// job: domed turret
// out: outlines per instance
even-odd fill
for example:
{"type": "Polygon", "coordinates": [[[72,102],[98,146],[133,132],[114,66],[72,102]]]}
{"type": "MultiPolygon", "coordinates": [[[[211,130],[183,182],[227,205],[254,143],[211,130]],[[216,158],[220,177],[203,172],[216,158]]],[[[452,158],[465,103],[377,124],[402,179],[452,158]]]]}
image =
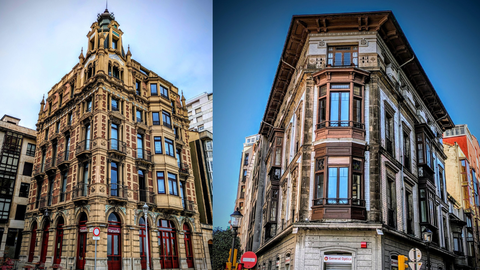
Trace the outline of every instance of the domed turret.
{"type": "Polygon", "coordinates": [[[113,13],[109,13],[108,9],[105,9],[104,13],[100,14],[97,15],[97,21],[101,30],[99,31],[108,31],[108,27],[109,23],[113,20],[115,20],[114,14],[113,13]]]}

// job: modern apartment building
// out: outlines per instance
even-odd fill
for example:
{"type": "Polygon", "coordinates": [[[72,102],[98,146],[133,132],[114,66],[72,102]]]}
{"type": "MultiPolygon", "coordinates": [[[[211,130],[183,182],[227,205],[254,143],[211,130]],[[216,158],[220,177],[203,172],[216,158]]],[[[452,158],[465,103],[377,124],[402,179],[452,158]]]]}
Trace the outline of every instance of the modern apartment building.
{"type": "Polygon", "coordinates": [[[5,114],[0,120],[0,180],[1,184],[0,199],[0,257],[19,258],[21,244],[23,236],[24,222],[28,199],[31,178],[33,169],[36,144],[36,131],[19,125],[20,119],[5,114]]]}
{"type": "Polygon", "coordinates": [[[188,115],[190,122],[190,130],[200,131],[207,130],[213,134],[213,93],[204,92],[204,93],[191,98],[186,101],[188,113],[188,115]]]}
{"type": "Polygon", "coordinates": [[[453,128],[454,124],[391,11],[293,16],[276,73],[260,128],[252,177],[255,206],[241,213],[250,220],[242,224],[252,231],[251,242],[242,242],[244,250],[257,252],[259,269],[397,269],[399,255],[407,255],[412,248],[419,248],[423,254],[421,261],[425,268],[428,246],[432,269],[452,269],[460,255],[456,254],[450,238],[452,234],[450,208],[445,180],[445,156],[442,143],[442,134],[445,130],[453,128]],[[432,232],[430,245],[423,241],[422,232],[432,232]]]}
{"type": "Polygon", "coordinates": [[[92,25],[87,34],[88,47],[85,54],[80,54],[78,63],[49,91],[46,100],[42,100],[37,125],[37,145],[32,182],[22,243],[21,258],[25,264],[39,264],[42,268],[93,269],[95,260],[97,269],[147,269],[147,263],[153,269],[211,269],[206,259],[199,218],[188,136],[189,121],[184,97],[179,95],[178,88],[168,81],[134,60],[130,49],[124,50],[123,32],[112,14],[106,9],[92,25]],[[100,229],[97,252],[92,238],[95,227],[100,229]]]}

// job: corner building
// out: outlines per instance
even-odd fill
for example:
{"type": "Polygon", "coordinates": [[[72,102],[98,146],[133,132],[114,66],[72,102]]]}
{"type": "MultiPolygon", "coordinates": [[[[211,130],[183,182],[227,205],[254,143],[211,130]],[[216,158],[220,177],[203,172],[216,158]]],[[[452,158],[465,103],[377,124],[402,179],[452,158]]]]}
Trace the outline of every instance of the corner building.
{"type": "Polygon", "coordinates": [[[430,246],[431,269],[452,269],[456,257],[452,245],[445,177],[445,157],[442,144],[442,132],[455,126],[391,11],[293,16],[259,131],[258,158],[263,161],[252,170],[252,180],[258,192],[255,209],[241,214],[253,221],[243,225],[254,231],[251,246],[242,247],[256,251],[258,258],[258,269],[353,269],[357,270],[378,269],[398,269],[398,255],[408,255],[410,248],[419,248],[423,254],[421,261],[425,268],[427,246],[422,240],[422,232],[428,228],[434,234],[430,246]]]}
{"type": "Polygon", "coordinates": [[[87,35],[88,49],[85,56],[81,52],[78,64],[49,91],[46,101],[42,100],[37,126],[37,147],[34,170],[25,223],[21,254],[23,264],[39,263],[40,267],[72,269],[94,269],[95,245],[93,238],[93,227],[99,227],[101,231],[97,249],[97,269],[147,269],[147,262],[145,246],[147,241],[151,269],[210,269],[205,259],[208,246],[202,238],[196,203],[195,189],[191,167],[188,133],[189,122],[184,97],[180,96],[176,87],[133,59],[130,50],[124,51],[123,33],[113,15],[106,10],[92,25],[87,35]],[[145,204],[149,207],[147,219],[142,208],[145,204]]]}

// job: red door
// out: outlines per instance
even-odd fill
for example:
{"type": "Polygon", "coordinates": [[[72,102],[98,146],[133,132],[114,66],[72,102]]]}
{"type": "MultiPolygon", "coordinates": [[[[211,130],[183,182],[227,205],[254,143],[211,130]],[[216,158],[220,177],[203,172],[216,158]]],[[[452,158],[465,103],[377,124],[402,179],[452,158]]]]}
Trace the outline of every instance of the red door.
{"type": "Polygon", "coordinates": [[[40,258],[40,263],[43,264],[45,263],[46,259],[48,243],[49,233],[49,228],[50,224],[47,220],[44,228],[41,253],[40,258]]]}
{"type": "Polygon", "coordinates": [[[36,222],[33,226],[31,239],[30,246],[28,261],[28,262],[32,262],[35,250],[36,236],[37,225],[36,222]]]}
{"type": "Polygon", "coordinates": [[[86,245],[87,235],[87,229],[86,225],[87,219],[86,221],[86,216],[83,216],[80,221],[79,224],[78,240],[77,253],[77,264],[76,269],[83,270],[84,270],[85,266],[86,245]]]}
{"type": "Polygon", "coordinates": [[[57,229],[55,245],[54,262],[54,264],[59,264],[61,263],[61,259],[63,244],[63,226],[64,221],[62,217],[60,217],[60,218],[57,225],[57,229]]]}
{"type": "Polygon", "coordinates": [[[192,241],[192,237],[191,232],[187,224],[184,224],[183,226],[184,234],[184,238],[186,253],[187,260],[187,264],[188,268],[192,268],[194,267],[193,260],[192,241]]]}
{"type": "MultiPolygon", "coordinates": [[[[147,269],[147,259],[145,247],[146,231],[144,218],[142,216],[140,219],[140,229],[139,233],[140,241],[140,245],[141,265],[142,269],[147,269]]],[[[148,252],[149,256],[150,268],[152,268],[152,261],[150,243],[150,235],[148,235],[148,252]]]]}
{"type": "Polygon", "coordinates": [[[109,220],[107,240],[107,250],[108,266],[108,270],[121,270],[121,224],[120,220],[115,213],[111,213],[108,219],[109,220]]]}

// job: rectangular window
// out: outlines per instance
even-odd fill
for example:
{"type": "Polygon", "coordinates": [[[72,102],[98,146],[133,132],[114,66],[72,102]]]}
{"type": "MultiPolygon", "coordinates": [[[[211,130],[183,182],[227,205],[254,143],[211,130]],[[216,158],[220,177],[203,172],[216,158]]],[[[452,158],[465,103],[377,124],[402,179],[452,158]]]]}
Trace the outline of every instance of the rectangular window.
{"type": "Polygon", "coordinates": [[[362,118],[362,114],[361,99],[355,98],[354,97],[353,104],[353,123],[355,127],[361,128],[362,118]]]}
{"type": "Polygon", "coordinates": [[[48,140],[49,130],[48,126],[45,130],[45,140],[48,140]]]}
{"type": "Polygon", "coordinates": [[[21,183],[20,189],[19,192],[19,197],[23,197],[28,198],[29,194],[29,190],[30,184],[26,183],[21,183]]]}
{"type": "Polygon", "coordinates": [[[327,65],[336,66],[350,66],[352,65],[357,66],[358,64],[358,47],[356,46],[336,46],[334,47],[328,47],[328,55],[327,65]]]}
{"type": "Polygon", "coordinates": [[[26,155],[31,156],[35,156],[36,145],[28,143],[27,146],[27,148],[26,155]]]}
{"type": "Polygon", "coordinates": [[[248,165],[249,155],[248,153],[247,153],[244,158],[244,164],[242,165],[247,166],[248,165]]]}
{"type": "Polygon", "coordinates": [[[17,207],[15,215],[15,220],[24,220],[26,211],[26,207],[28,206],[24,205],[17,204],[17,207]]]}
{"type": "Polygon", "coordinates": [[[151,95],[154,96],[158,96],[157,88],[157,84],[150,84],[151,95]]]}
{"type": "Polygon", "coordinates": [[[178,191],[177,176],[175,174],[169,173],[168,174],[168,178],[169,190],[169,194],[173,195],[177,195],[178,197],[178,191]]]}
{"type": "Polygon", "coordinates": [[[67,117],[68,121],[67,119],[67,124],[70,125],[72,124],[72,115],[74,114],[70,113],[69,113],[67,117]]]}
{"type": "Polygon", "coordinates": [[[152,112],[152,117],[153,125],[160,125],[159,113],[157,112],[152,112]]]}
{"type": "Polygon", "coordinates": [[[137,110],[136,113],[137,122],[141,122],[139,123],[143,122],[142,119],[142,112],[139,110],[137,110]]]}
{"type": "Polygon", "coordinates": [[[177,166],[180,168],[182,168],[181,163],[181,151],[178,147],[176,150],[177,166]]]}
{"type": "Polygon", "coordinates": [[[403,141],[404,145],[403,150],[404,160],[404,164],[403,164],[406,169],[409,170],[411,169],[411,163],[410,154],[411,150],[410,145],[410,141],[409,134],[405,132],[403,134],[403,141]]]}
{"type": "Polygon", "coordinates": [[[396,192],[394,179],[389,178],[387,181],[387,194],[386,192],[387,198],[387,222],[388,226],[394,227],[395,229],[396,225],[396,192]]]}
{"type": "MultiPolygon", "coordinates": [[[[438,190],[440,194],[442,201],[445,201],[444,188],[444,175],[443,168],[441,167],[439,167],[439,173],[438,177],[439,181],[439,185],[438,190]]],[[[474,170],[472,175],[473,177],[473,179],[472,179],[475,186],[475,196],[476,204],[480,206],[480,202],[478,198],[478,191],[476,187],[477,181],[475,178],[475,173],[474,170]]]]}
{"type": "Polygon", "coordinates": [[[352,179],[352,204],[355,205],[361,205],[361,193],[362,195],[361,188],[361,175],[359,174],[353,174],[352,179]]]}
{"type": "Polygon", "coordinates": [[[175,154],[174,149],[173,141],[167,138],[163,139],[165,140],[165,150],[167,155],[174,157],[175,154]]]}
{"type": "Polygon", "coordinates": [[[87,101],[86,104],[86,112],[91,112],[92,110],[92,101],[91,99],[87,101]]]}
{"type": "Polygon", "coordinates": [[[111,101],[111,110],[114,111],[119,111],[118,100],[112,98],[111,101]]]}
{"type": "Polygon", "coordinates": [[[58,134],[60,130],[60,122],[59,120],[56,124],[56,133],[58,134]]]}
{"type": "Polygon", "coordinates": [[[169,97],[168,93],[168,89],[162,86],[160,86],[161,90],[161,94],[162,96],[167,98],[169,97]]]}
{"type": "Polygon", "coordinates": [[[136,81],[135,85],[136,93],[137,95],[141,95],[140,88],[141,83],[137,80],[136,81]]]}
{"type": "Polygon", "coordinates": [[[421,223],[428,222],[427,208],[426,193],[425,189],[421,189],[419,190],[420,196],[420,216],[421,220],[419,221],[423,222],[421,223]]]}
{"type": "Polygon", "coordinates": [[[344,127],[349,126],[349,100],[350,92],[331,92],[330,113],[330,127],[344,127]]]}
{"type": "Polygon", "coordinates": [[[394,136],[393,121],[393,117],[389,114],[386,111],[385,116],[385,140],[386,148],[387,152],[394,156],[394,136]]]}
{"type": "Polygon", "coordinates": [[[318,174],[316,174],[315,181],[315,198],[314,205],[323,205],[323,194],[324,178],[324,174],[322,173],[318,174]]]}
{"type": "Polygon", "coordinates": [[[23,175],[28,176],[32,176],[33,163],[25,162],[24,164],[23,175]]]}
{"type": "Polygon", "coordinates": [[[154,137],[154,142],[155,154],[162,154],[162,146],[161,137],[154,137]]]}
{"type": "Polygon", "coordinates": [[[164,194],[166,193],[165,189],[165,185],[164,172],[157,172],[157,177],[158,193],[160,194],[164,194]]]}
{"type": "Polygon", "coordinates": [[[326,126],[325,124],[326,118],[326,98],[323,98],[319,100],[319,113],[318,117],[319,121],[318,120],[319,126],[316,128],[322,128],[326,126]]]}
{"type": "Polygon", "coordinates": [[[407,234],[414,235],[414,219],[413,200],[413,196],[411,191],[407,190],[406,193],[406,207],[407,229],[407,234]]]}
{"type": "Polygon", "coordinates": [[[172,128],[171,119],[170,113],[163,111],[162,110],[162,115],[163,125],[169,128],[172,128]]]}
{"type": "Polygon", "coordinates": [[[66,201],[65,200],[66,192],[67,180],[68,172],[66,171],[62,173],[62,183],[60,197],[60,202],[66,201]]]}
{"type": "Polygon", "coordinates": [[[329,167],[328,170],[328,182],[327,199],[328,197],[327,204],[348,204],[348,167],[329,167]]]}

